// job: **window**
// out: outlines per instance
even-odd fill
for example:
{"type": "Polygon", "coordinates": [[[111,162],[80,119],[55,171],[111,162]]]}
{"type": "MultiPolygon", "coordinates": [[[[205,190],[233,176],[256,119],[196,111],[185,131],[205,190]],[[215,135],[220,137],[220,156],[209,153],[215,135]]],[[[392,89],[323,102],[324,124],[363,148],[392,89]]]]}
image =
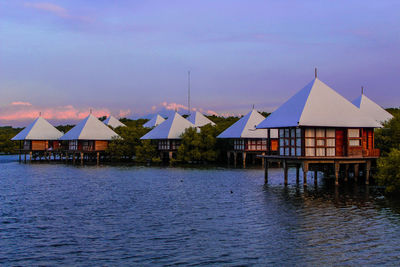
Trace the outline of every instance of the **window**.
{"type": "Polygon", "coordinates": [[[319,128],[313,129],[315,128],[309,128],[305,130],[305,155],[311,157],[316,156],[320,157],[331,156],[335,156],[335,129],[319,128]]]}
{"type": "Polygon", "coordinates": [[[69,141],[69,150],[78,150],[78,141],[76,140],[71,140],[73,141],[69,141]]]}
{"type": "Polygon", "coordinates": [[[267,140],[265,139],[251,139],[247,140],[247,145],[245,148],[246,150],[255,151],[266,151],[267,149],[267,140]]]}
{"type": "Polygon", "coordinates": [[[234,142],[234,150],[240,150],[238,151],[244,150],[245,146],[244,145],[244,140],[242,139],[235,139],[234,142]]]}
{"type": "Polygon", "coordinates": [[[350,146],[354,147],[361,146],[361,138],[360,129],[348,129],[348,133],[349,145],[350,146]]]}
{"type": "Polygon", "coordinates": [[[170,147],[169,140],[160,140],[158,143],[158,149],[161,150],[170,150],[170,147]]]}
{"type": "Polygon", "coordinates": [[[279,129],[279,140],[280,150],[279,148],[280,155],[291,156],[301,156],[301,129],[299,128],[287,128],[283,129],[279,129]]]}

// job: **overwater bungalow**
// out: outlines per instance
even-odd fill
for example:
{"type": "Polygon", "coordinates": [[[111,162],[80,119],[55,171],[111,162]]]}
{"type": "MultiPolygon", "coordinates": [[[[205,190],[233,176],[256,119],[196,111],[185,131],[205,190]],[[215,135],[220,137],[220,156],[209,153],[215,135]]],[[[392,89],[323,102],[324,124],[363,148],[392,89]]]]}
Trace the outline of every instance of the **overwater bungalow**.
{"type": "Polygon", "coordinates": [[[150,128],[151,128],[155,127],[165,121],[165,119],[163,117],[158,114],[157,114],[153,117],[147,122],[143,125],[143,127],[150,128]]]}
{"type": "Polygon", "coordinates": [[[377,121],[383,123],[388,121],[392,119],[394,117],[393,116],[379,105],[370,99],[364,94],[362,89],[362,92],[360,96],[352,102],[353,104],[359,108],[359,109],[373,118],[377,121]]]}
{"type": "Polygon", "coordinates": [[[160,152],[161,158],[166,159],[164,158],[172,159],[175,155],[178,148],[181,142],[181,136],[187,128],[194,127],[196,126],[184,118],[175,111],[175,114],[162,123],[158,125],[144,136],[139,139],[144,140],[156,140],[158,147],[158,151],[160,152]]]}
{"type": "Polygon", "coordinates": [[[115,132],[91,114],[80,122],[74,127],[59,139],[66,142],[66,146],[63,147],[66,153],[66,159],[68,160],[71,154],[74,162],[76,156],[80,156],[81,163],[83,163],[84,156],[91,157],[95,155],[97,156],[97,163],[99,163],[100,153],[105,151],[108,147],[109,142],[114,139],[120,137],[115,132]]]}
{"type": "Polygon", "coordinates": [[[213,126],[215,126],[215,123],[209,119],[201,113],[197,111],[193,112],[191,112],[187,119],[189,121],[197,127],[201,127],[209,124],[213,126]]]}
{"type": "Polygon", "coordinates": [[[231,139],[231,150],[227,151],[228,163],[230,162],[231,153],[234,157],[234,164],[236,167],[237,156],[241,155],[243,166],[245,168],[247,155],[251,156],[254,162],[257,155],[263,155],[276,153],[278,149],[278,133],[276,129],[266,130],[268,129],[257,129],[256,126],[266,118],[254,109],[220,134],[217,138],[231,139]]]}
{"type": "MultiPolygon", "coordinates": [[[[355,177],[359,174],[359,164],[365,166],[366,183],[368,184],[371,162],[379,157],[379,150],[374,147],[374,128],[381,127],[380,124],[316,77],[313,81],[308,84],[257,126],[260,129],[269,129],[278,128],[279,148],[279,155],[264,155],[265,161],[278,161],[283,163],[285,184],[287,184],[288,165],[296,165],[296,178],[299,179],[299,167],[302,166],[303,172],[304,185],[307,185],[307,171],[313,168],[315,181],[318,170],[324,170],[330,166],[334,166],[335,174],[335,182],[338,186],[340,166],[344,167],[346,181],[349,165],[353,165],[355,177]]],[[[265,164],[265,178],[268,179],[268,164],[265,164]]]]}
{"type": "Polygon", "coordinates": [[[110,126],[114,129],[118,127],[126,127],[126,125],[121,122],[113,116],[110,115],[105,121],[104,119],[104,124],[108,125],[106,126],[110,126]]]}
{"type": "Polygon", "coordinates": [[[47,157],[48,155],[50,158],[52,152],[59,149],[60,145],[58,139],[64,134],[58,130],[42,117],[40,115],[35,121],[25,128],[14,137],[10,140],[16,141],[20,141],[19,158],[21,162],[21,154],[24,154],[25,160],[26,163],[26,154],[28,153],[30,156],[29,160],[32,160],[32,157],[41,156],[47,157]]]}

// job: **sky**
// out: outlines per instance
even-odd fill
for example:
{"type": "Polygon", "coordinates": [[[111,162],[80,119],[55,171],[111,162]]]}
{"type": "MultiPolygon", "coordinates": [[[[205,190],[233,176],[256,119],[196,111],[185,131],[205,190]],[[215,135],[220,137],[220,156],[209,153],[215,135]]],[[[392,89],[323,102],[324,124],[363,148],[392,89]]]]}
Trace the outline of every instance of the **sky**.
{"type": "Polygon", "coordinates": [[[43,1],[1,0],[0,5],[0,125],[24,126],[40,114],[56,123],[73,123],[87,116],[91,108],[96,116],[111,114],[118,117],[138,117],[164,110],[187,109],[188,70],[191,72],[191,106],[206,114],[227,115],[248,113],[254,104],[257,110],[271,112],[314,78],[314,68],[318,67],[318,77],[351,101],[358,96],[363,85],[365,94],[383,107],[400,107],[400,21],[399,16],[400,0],[352,0],[334,1],[290,0],[286,1],[268,0],[146,0],[117,1],[101,0],[75,0],[43,1]]]}

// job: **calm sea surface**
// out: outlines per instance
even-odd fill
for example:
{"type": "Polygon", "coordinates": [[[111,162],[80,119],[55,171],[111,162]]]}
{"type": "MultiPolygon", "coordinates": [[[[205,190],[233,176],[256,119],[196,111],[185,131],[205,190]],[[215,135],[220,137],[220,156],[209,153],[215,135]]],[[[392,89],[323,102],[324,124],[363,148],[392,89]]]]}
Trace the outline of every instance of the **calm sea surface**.
{"type": "Polygon", "coordinates": [[[320,178],[316,188],[311,178],[308,189],[295,185],[294,171],[290,169],[290,185],[284,188],[282,171],[278,169],[271,170],[269,184],[264,186],[262,169],[247,170],[220,168],[197,169],[192,168],[90,166],[81,167],[59,164],[19,164],[14,156],[0,156],[0,265],[34,265],[183,265],[187,266],[212,265],[297,265],[301,266],[330,265],[400,265],[400,204],[385,199],[376,189],[350,184],[336,192],[329,179],[320,178]]]}

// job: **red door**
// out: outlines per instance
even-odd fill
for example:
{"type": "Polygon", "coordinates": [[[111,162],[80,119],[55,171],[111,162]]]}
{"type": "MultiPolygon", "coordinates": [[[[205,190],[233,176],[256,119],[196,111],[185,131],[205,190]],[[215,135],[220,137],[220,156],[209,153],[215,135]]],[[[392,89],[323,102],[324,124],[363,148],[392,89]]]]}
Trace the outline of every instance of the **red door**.
{"type": "Polygon", "coordinates": [[[336,150],[336,156],[344,156],[344,130],[336,130],[336,135],[335,133],[336,138],[335,142],[336,150]]]}

